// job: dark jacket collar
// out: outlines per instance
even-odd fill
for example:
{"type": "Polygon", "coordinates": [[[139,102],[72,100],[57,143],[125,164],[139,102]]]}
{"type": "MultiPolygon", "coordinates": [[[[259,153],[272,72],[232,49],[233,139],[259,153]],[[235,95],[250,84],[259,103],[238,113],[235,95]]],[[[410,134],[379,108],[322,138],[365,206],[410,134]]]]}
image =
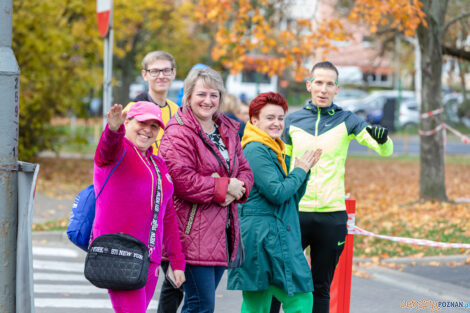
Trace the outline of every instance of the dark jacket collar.
{"type": "Polygon", "coordinates": [[[320,110],[320,112],[322,115],[326,115],[327,114],[332,115],[336,112],[338,111],[342,111],[342,108],[333,103],[328,107],[326,108],[320,108],[313,104],[311,99],[306,105],[305,105],[303,109],[311,111],[313,113],[317,114],[318,110],[320,110]]]}

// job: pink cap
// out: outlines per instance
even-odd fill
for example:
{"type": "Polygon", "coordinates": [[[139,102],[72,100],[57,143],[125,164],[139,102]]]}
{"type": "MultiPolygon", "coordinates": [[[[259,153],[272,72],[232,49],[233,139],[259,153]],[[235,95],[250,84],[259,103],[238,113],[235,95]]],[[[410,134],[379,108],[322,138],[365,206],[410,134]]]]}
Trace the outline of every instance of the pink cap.
{"type": "Polygon", "coordinates": [[[137,121],[142,122],[150,120],[156,120],[162,129],[166,129],[162,119],[162,115],[160,107],[156,104],[146,101],[138,101],[131,106],[127,114],[127,119],[131,118],[135,118],[137,121]]]}

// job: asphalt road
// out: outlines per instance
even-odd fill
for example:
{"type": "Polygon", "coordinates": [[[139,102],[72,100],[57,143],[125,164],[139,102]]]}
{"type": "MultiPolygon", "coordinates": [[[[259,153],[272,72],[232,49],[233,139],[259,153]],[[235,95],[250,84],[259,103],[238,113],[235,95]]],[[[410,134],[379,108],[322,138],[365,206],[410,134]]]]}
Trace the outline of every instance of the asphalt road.
{"type": "MultiPolygon", "coordinates": [[[[393,141],[394,147],[394,155],[419,155],[420,147],[420,142],[418,136],[410,136],[406,138],[402,136],[396,138],[392,133],[391,137],[393,141]]],[[[446,155],[465,155],[470,156],[470,144],[464,144],[455,138],[448,141],[446,145],[446,155]]],[[[356,140],[352,140],[349,147],[348,153],[353,154],[359,155],[364,154],[374,154],[376,153],[366,147],[359,144],[356,140]]]]}
{"type": "MultiPolygon", "coordinates": [[[[360,272],[367,273],[368,278],[353,276],[352,280],[350,313],[389,313],[418,311],[419,302],[422,306],[431,303],[435,306],[433,311],[431,307],[419,310],[425,312],[436,312],[439,306],[439,312],[466,312],[464,307],[470,300],[470,265],[446,266],[446,262],[463,263],[468,256],[453,256],[451,257],[438,257],[419,259],[397,259],[392,262],[406,264],[405,268],[401,270],[396,270],[383,267],[356,267],[360,272]],[[461,304],[463,308],[443,307],[447,303],[461,304]],[[420,261],[434,264],[435,266],[420,264],[420,261]],[[417,265],[410,265],[417,261],[417,265]],[[428,300],[432,302],[423,302],[428,300]]],[[[51,232],[46,233],[36,232],[33,235],[33,251],[36,313],[57,313],[61,312],[76,313],[112,313],[109,298],[105,290],[98,289],[85,280],[82,273],[85,253],[72,245],[63,234],[51,232]]],[[[226,291],[226,276],[225,274],[216,292],[216,313],[231,313],[240,312],[242,298],[240,291],[226,291]]],[[[156,308],[161,284],[161,279],[148,312],[156,312],[156,308]]]]}

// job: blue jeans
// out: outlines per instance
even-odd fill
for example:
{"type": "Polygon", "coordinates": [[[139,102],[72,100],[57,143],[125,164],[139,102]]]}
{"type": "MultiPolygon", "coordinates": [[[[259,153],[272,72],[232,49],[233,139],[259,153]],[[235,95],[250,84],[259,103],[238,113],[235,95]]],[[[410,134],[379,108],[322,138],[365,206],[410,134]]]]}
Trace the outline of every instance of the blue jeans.
{"type": "Polygon", "coordinates": [[[181,313],[213,313],[215,306],[215,291],[222,277],[226,267],[220,266],[201,266],[186,264],[185,274],[186,280],[183,286],[185,295],[184,298],[184,302],[181,313]]]}

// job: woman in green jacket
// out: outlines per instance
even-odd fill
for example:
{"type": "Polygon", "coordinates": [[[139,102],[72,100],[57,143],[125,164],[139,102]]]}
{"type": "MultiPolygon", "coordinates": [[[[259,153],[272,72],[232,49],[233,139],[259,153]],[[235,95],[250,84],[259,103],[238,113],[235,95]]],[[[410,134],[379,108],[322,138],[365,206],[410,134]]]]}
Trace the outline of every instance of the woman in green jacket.
{"type": "Polygon", "coordinates": [[[245,260],[240,268],[228,270],[228,289],[243,290],[243,300],[241,312],[249,313],[269,312],[273,294],[281,302],[285,313],[300,312],[311,313],[313,302],[312,295],[313,285],[310,270],[302,249],[298,212],[298,203],[305,191],[309,171],[319,159],[322,150],[307,151],[302,158],[296,160],[293,170],[288,175],[284,154],[284,144],[280,138],[284,128],[284,118],[288,107],[285,99],[278,93],[269,92],[260,94],[250,103],[249,112],[250,120],[247,124],[242,142],[245,156],[248,160],[254,176],[254,186],[246,202],[239,207],[242,237],[245,247],[245,260]]]}

